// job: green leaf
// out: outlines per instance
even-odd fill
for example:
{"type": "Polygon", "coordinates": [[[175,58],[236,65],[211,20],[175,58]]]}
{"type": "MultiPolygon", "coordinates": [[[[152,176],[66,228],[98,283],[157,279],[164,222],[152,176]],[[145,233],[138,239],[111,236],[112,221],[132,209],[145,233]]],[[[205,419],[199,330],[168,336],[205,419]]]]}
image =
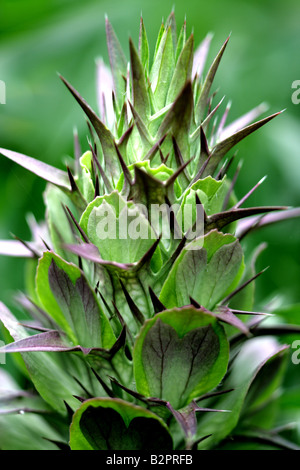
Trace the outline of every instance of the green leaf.
{"type": "Polygon", "coordinates": [[[165,28],[163,24],[162,24],[160,29],[156,43],[154,56],[152,65],[150,73],[150,79],[152,90],[154,91],[157,85],[161,60],[162,60],[162,55],[168,32],[165,28]]]}
{"type": "Polygon", "coordinates": [[[156,111],[160,110],[164,107],[166,103],[166,99],[172,76],[174,67],[174,54],[172,36],[171,27],[167,31],[166,38],[163,45],[164,45],[161,55],[160,66],[159,66],[157,83],[154,92],[156,111]]]}
{"type": "Polygon", "coordinates": [[[269,402],[276,391],[279,390],[282,384],[286,370],[287,362],[290,356],[286,354],[279,354],[265,364],[264,368],[257,374],[248,392],[244,405],[244,414],[250,421],[253,416],[253,414],[263,408],[264,405],[269,402]]]}
{"type": "Polygon", "coordinates": [[[223,441],[215,450],[239,450],[237,451],[246,450],[264,451],[269,450],[300,450],[299,446],[293,442],[287,440],[271,431],[270,432],[258,429],[260,430],[248,431],[244,431],[236,435],[231,436],[228,440],[223,441]]]}
{"type": "Polygon", "coordinates": [[[37,291],[40,301],[45,309],[60,327],[65,331],[69,338],[75,345],[79,344],[84,347],[96,347],[110,348],[116,340],[107,318],[102,311],[98,303],[95,292],[91,288],[81,270],[74,264],[68,263],[58,256],[51,252],[45,252],[38,265],[36,281],[37,291]]]}
{"type": "MultiPolygon", "coordinates": [[[[153,140],[146,123],[143,120],[133,105],[129,102],[130,108],[133,116],[136,127],[143,145],[141,149],[140,144],[135,138],[133,144],[133,145],[136,156],[134,159],[134,162],[140,158],[140,154],[146,151],[149,151],[153,144],[153,140]],[[137,149],[136,147],[137,144],[137,149]]],[[[129,142],[132,140],[136,129],[134,129],[129,142]]]]}
{"type": "MultiPolygon", "coordinates": [[[[42,398],[60,413],[65,414],[66,410],[64,400],[71,406],[75,408],[77,404],[77,400],[75,400],[74,395],[79,395],[81,390],[72,377],[72,374],[79,374],[79,369],[75,372],[73,363],[71,358],[65,356],[55,357],[51,353],[43,352],[27,352],[22,354],[26,367],[35,387],[42,398]]],[[[20,323],[4,305],[0,302],[0,320],[9,332],[12,338],[16,341],[21,340],[28,337],[28,333],[20,323]]]]}
{"type": "Polygon", "coordinates": [[[63,205],[70,207],[75,214],[77,212],[75,207],[69,197],[60,189],[52,185],[48,185],[43,195],[46,208],[46,218],[51,238],[52,246],[55,252],[60,256],[69,261],[76,262],[77,258],[67,253],[62,247],[62,243],[74,243],[74,234],[63,207],[63,205]]]}
{"type": "MultiPolygon", "coordinates": [[[[151,176],[160,182],[165,182],[173,175],[174,171],[165,165],[163,164],[153,167],[150,164],[150,160],[145,160],[128,166],[129,171],[133,182],[131,190],[132,191],[134,190],[134,186],[139,183],[134,179],[136,167],[137,168],[145,170],[144,172],[151,176]]],[[[116,186],[116,190],[120,192],[122,191],[124,184],[124,173],[122,173],[118,182],[116,186]]],[[[140,188],[139,193],[149,192],[148,198],[153,202],[158,202],[158,199],[148,191],[144,188],[140,188]]],[[[144,202],[143,196],[139,195],[140,201],[144,202]]]]}
{"type": "Polygon", "coordinates": [[[163,286],[160,296],[160,301],[168,308],[179,306],[189,305],[191,297],[197,301],[200,305],[210,310],[212,310],[220,300],[226,296],[227,292],[232,290],[240,278],[243,268],[243,254],[241,246],[234,236],[213,230],[204,237],[200,237],[186,246],[182,251],[176,260],[163,286]]]}
{"type": "Polygon", "coordinates": [[[266,431],[258,429],[259,430],[254,430],[246,431],[242,431],[237,437],[237,441],[241,440],[243,442],[252,444],[252,450],[283,450],[287,451],[296,450],[300,450],[299,445],[277,434],[276,430],[266,431]],[[258,446],[260,443],[260,449],[258,446]]]}
{"type": "Polygon", "coordinates": [[[62,441],[62,438],[58,432],[56,432],[52,426],[48,424],[44,417],[38,416],[37,414],[27,413],[25,414],[17,414],[1,416],[0,417],[1,451],[8,450],[14,451],[19,450],[27,450],[31,451],[36,450],[40,451],[51,450],[58,450],[56,445],[52,441],[62,441]]]}
{"type": "MultiPolygon", "coordinates": [[[[149,212],[148,218],[151,220],[152,227],[156,230],[156,233],[160,233],[157,229],[154,222],[151,218],[152,208],[154,211],[157,205],[165,204],[165,198],[167,195],[170,199],[174,199],[174,195],[168,186],[168,182],[174,174],[174,171],[163,164],[153,168],[150,166],[149,161],[144,161],[129,167],[129,170],[134,172],[134,181],[130,189],[129,197],[135,204],[143,204],[149,212]]],[[[175,184],[177,190],[178,188],[177,180],[175,184]]],[[[122,182],[122,176],[119,181],[122,182]]]]}
{"type": "Polygon", "coordinates": [[[164,135],[168,133],[174,137],[182,154],[183,150],[184,152],[183,157],[186,162],[189,155],[189,136],[190,124],[192,116],[193,106],[193,95],[191,82],[188,81],[174,102],[161,123],[157,132],[156,139],[157,140],[161,139],[164,135]]]}
{"type": "Polygon", "coordinates": [[[72,450],[142,450],[147,451],[172,450],[173,446],[171,437],[166,426],[158,416],[151,412],[143,408],[124,401],[119,399],[111,399],[95,398],[84,402],[74,415],[70,430],[70,446],[72,450]]]}
{"type": "Polygon", "coordinates": [[[251,339],[243,346],[233,363],[229,375],[223,383],[222,389],[232,389],[230,393],[223,395],[212,403],[204,401],[204,405],[215,406],[222,409],[226,409],[232,411],[229,413],[219,413],[208,416],[204,414],[198,422],[198,436],[212,434],[206,441],[198,445],[198,449],[209,449],[213,448],[223,439],[230,434],[237,424],[239,420],[243,407],[245,399],[252,383],[260,370],[263,372],[265,364],[284,353],[287,347],[278,344],[274,338],[268,338],[264,337],[251,339]]]}
{"type": "MultiPolygon", "coordinates": [[[[182,206],[187,203],[192,205],[196,208],[196,204],[195,193],[197,193],[207,215],[210,215],[221,211],[224,199],[227,193],[228,189],[226,177],[218,181],[210,176],[199,180],[191,186],[185,192],[183,196],[182,206]]],[[[195,213],[195,210],[192,211],[195,213]]]]}
{"type": "Polygon", "coordinates": [[[175,60],[177,64],[178,57],[179,57],[186,42],[186,22],[185,20],[182,27],[181,27],[177,43],[176,51],[175,56],[175,60]]]}
{"type": "Polygon", "coordinates": [[[93,156],[91,151],[86,151],[81,157],[79,161],[81,169],[81,177],[79,182],[82,186],[82,193],[88,203],[94,199],[95,189],[94,184],[92,178],[92,166],[93,156]]]}
{"type": "Polygon", "coordinates": [[[46,418],[50,410],[49,405],[40,397],[21,388],[15,381],[9,371],[2,368],[0,370],[0,398],[1,402],[0,417],[1,450],[57,450],[56,445],[48,440],[62,442],[62,436],[67,430],[66,420],[63,419],[59,420],[60,426],[56,430],[48,423],[46,418]]]}
{"type": "Polygon", "coordinates": [[[116,96],[117,101],[120,109],[124,96],[125,90],[125,82],[124,78],[127,74],[127,61],[120,44],[111,24],[106,17],[106,31],[107,43],[109,58],[113,79],[116,96]]]}
{"type": "Polygon", "coordinates": [[[143,19],[141,16],[140,24],[139,45],[139,55],[143,66],[145,71],[145,75],[147,78],[149,67],[149,45],[146,31],[143,19]]]}
{"type": "Polygon", "coordinates": [[[193,61],[194,37],[192,33],[189,38],[186,42],[176,64],[176,65],[169,89],[166,104],[170,104],[175,100],[179,93],[186,83],[191,77],[193,61]]]}
{"type": "Polygon", "coordinates": [[[144,70],[140,58],[131,39],[129,43],[130,47],[130,55],[131,67],[132,79],[133,101],[133,105],[138,114],[143,121],[147,120],[150,115],[150,107],[149,96],[147,88],[144,70]]]}
{"type": "Polygon", "coordinates": [[[141,394],[166,400],[176,409],[181,408],[186,405],[194,398],[217,386],[226,372],[228,359],[228,344],[223,328],[214,317],[199,310],[188,307],[187,308],[167,310],[156,315],[153,319],[146,321],[136,341],[133,356],[134,369],[137,391],[141,394]],[[176,376],[176,386],[173,385],[176,376]]]}
{"type": "Polygon", "coordinates": [[[134,263],[139,261],[151,247],[157,238],[151,228],[147,219],[138,208],[138,207],[122,198],[118,192],[116,191],[107,196],[98,197],[91,203],[87,207],[81,218],[80,225],[92,243],[98,247],[102,259],[108,261],[113,261],[119,263],[134,263]]]}
{"type": "Polygon", "coordinates": [[[166,21],[165,25],[166,29],[170,27],[172,32],[172,36],[174,49],[175,50],[177,43],[177,29],[176,20],[174,12],[174,10],[172,10],[169,16],[166,21]]]}
{"type": "Polygon", "coordinates": [[[119,263],[112,261],[105,261],[101,259],[99,251],[95,245],[90,244],[84,244],[68,246],[71,251],[95,263],[99,272],[99,267],[103,267],[105,272],[99,275],[100,283],[99,289],[107,300],[113,299],[115,305],[120,312],[126,324],[132,333],[138,332],[140,325],[137,321],[136,315],[127,301],[121,285],[121,281],[126,285],[126,289],[138,309],[148,318],[153,315],[153,308],[150,302],[148,290],[149,286],[152,286],[155,281],[156,272],[160,269],[162,262],[158,246],[159,238],[138,262],[129,264],[119,263]]]}

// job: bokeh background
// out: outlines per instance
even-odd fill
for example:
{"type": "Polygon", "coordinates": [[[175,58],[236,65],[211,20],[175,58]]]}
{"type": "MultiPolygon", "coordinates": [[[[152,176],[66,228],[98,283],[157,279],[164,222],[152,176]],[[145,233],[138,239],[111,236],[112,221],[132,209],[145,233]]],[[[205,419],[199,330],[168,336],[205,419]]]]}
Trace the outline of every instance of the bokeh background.
{"type": "MultiPolygon", "coordinates": [[[[0,146],[32,156],[62,168],[62,158],[73,153],[73,128],[77,127],[82,145],[86,145],[87,128],[85,118],[79,107],[58,78],[57,71],[66,77],[92,106],[96,108],[95,59],[102,56],[107,63],[105,31],[105,14],[107,14],[128,56],[128,36],[137,43],[140,14],[143,14],[152,52],[161,20],[167,17],[174,6],[179,29],[186,16],[188,32],[194,31],[196,46],[209,31],[215,34],[208,59],[212,60],[227,36],[231,33],[230,41],[216,77],[215,87],[219,89],[219,97],[226,95],[225,101],[233,100],[229,118],[233,119],[262,102],[268,102],[270,114],[285,109],[284,113],[239,145],[239,156],[244,162],[237,186],[237,193],[241,198],[264,174],[269,176],[248,202],[252,204],[300,206],[300,107],[291,102],[293,80],[300,80],[299,0],[255,0],[247,3],[236,0],[212,0],[208,2],[196,0],[126,0],[42,0],[0,0],[0,79],[6,82],[6,105],[0,105],[0,146]]],[[[299,282],[300,278],[300,218],[262,229],[248,238],[246,249],[251,250],[259,241],[266,241],[269,247],[259,258],[258,269],[271,266],[257,283],[257,298],[259,302],[276,298],[287,304],[300,302],[299,282]]],[[[45,183],[22,168],[0,156],[0,238],[7,239],[13,233],[25,239],[30,237],[25,215],[31,211],[38,221],[43,218],[44,209],[42,194],[45,183]]],[[[13,292],[24,288],[24,260],[1,256],[0,261],[0,299],[13,309],[13,292]]]]}

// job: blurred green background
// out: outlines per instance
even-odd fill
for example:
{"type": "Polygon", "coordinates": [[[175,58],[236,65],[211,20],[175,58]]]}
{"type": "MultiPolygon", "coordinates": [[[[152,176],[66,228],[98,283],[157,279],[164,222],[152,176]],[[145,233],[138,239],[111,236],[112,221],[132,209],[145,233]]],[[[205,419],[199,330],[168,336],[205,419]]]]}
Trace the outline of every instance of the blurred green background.
{"type": "MultiPolygon", "coordinates": [[[[264,174],[269,177],[248,202],[254,204],[300,206],[300,107],[291,103],[292,81],[300,79],[299,46],[299,0],[256,0],[249,2],[214,0],[207,2],[196,0],[109,1],[95,0],[0,0],[0,79],[6,83],[6,105],[0,105],[0,146],[32,156],[62,168],[62,157],[73,153],[73,127],[77,126],[82,144],[86,145],[87,126],[83,113],[57,76],[57,71],[67,78],[92,106],[96,108],[95,59],[101,55],[107,63],[105,32],[105,14],[107,14],[128,56],[128,36],[132,37],[137,45],[140,14],[143,14],[152,52],[162,17],[166,18],[174,5],[178,28],[186,16],[188,32],[194,31],[196,46],[209,31],[214,34],[209,57],[211,61],[230,32],[231,38],[217,75],[215,87],[219,89],[219,97],[226,95],[226,101],[233,100],[229,118],[233,119],[264,101],[270,105],[269,114],[286,108],[284,113],[239,145],[239,156],[244,162],[237,186],[238,197],[242,197],[264,174]]],[[[300,302],[299,282],[300,278],[300,218],[261,230],[247,239],[246,249],[251,250],[259,241],[267,241],[268,248],[259,259],[258,269],[270,265],[269,269],[260,279],[257,286],[257,301],[280,296],[284,303],[300,302]]],[[[8,239],[11,232],[25,239],[30,236],[25,217],[31,211],[38,220],[43,219],[44,209],[42,194],[45,183],[0,155],[0,238],[8,239]]],[[[0,299],[13,308],[12,295],[16,290],[24,288],[24,260],[0,256],[0,299]]]]}

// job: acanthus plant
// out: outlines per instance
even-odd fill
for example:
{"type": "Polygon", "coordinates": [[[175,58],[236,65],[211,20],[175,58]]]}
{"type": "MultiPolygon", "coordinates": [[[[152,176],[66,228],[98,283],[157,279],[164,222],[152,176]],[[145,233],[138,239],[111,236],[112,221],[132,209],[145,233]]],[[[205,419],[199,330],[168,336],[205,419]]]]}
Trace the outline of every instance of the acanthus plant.
{"type": "Polygon", "coordinates": [[[82,108],[89,122],[89,134],[83,155],[76,134],[74,158],[69,160],[65,171],[10,150],[1,149],[1,154],[47,181],[44,197],[47,215],[43,223],[31,222],[33,237],[28,243],[19,239],[1,242],[1,252],[29,257],[28,292],[16,298],[25,317],[21,322],[1,303],[0,312],[5,342],[2,353],[22,353],[17,362],[29,385],[22,391],[1,367],[0,449],[140,450],[215,449],[226,448],[228,437],[232,448],[239,448],[240,440],[276,448],[298,448],[296,442],[285,439],[269,425],[260,427],[265,409],[277,400],[286,365],[288,346],[277,339],[283,334],[299,334],[298,326],[281,324],[267,312],[255,312],[254,283],[259,274],[255,270],[255,262],[262,245],[246,261],[243,249],[243,238],[263,225],[299,215],[299,210],[282,207],[245,207],[244,203],[263,180],[238,201],[234,191],[237,173],[230,179],[227,172],[234,163],[233,146],[281,113],[253,122],[265,109],[262,104],[227,126],[228,105],[218,119],[222,101],[215,105],[212,84],[227,44],[226,40],[206,74],[203,73],[211,36],[206,37],[195,53],[193,33],[187,38],[185,22],[178,37],[174,12],[160,27],[152,64],[144,22],[141,18],[138,49],[130,39],[128,63],[110,22],[105,20],[111,73],[102,61],[98,65],[99,117],[63,76],[63,82],[82,108]],[[169,217],[170,240],[166,240],[149,224],[152,204],[193,208],[192,226],[185,234],[176,213],[169,217]],[[98,227],[101,208],[112,214],[118,228],[121,224],[120,211],[130,216],[122,228],[127,233],[131,221],[138,217],[140,228],[152,235],[147,238],[113,237],[99,238],[98,227]],[[203,233],[191,239],[190,235],[199,216],[203,222],[203,233]]]}

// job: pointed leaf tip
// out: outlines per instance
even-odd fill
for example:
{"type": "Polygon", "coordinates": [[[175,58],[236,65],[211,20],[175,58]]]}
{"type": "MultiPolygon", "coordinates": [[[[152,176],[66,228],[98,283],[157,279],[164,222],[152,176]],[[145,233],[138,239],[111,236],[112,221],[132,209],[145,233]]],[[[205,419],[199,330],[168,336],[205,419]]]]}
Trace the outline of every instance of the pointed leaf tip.
{"type": "Polygon", "coordinates": [[[55,185],[64,189],[70,189],[69,179],[67,173],[48,164],[26,155],[20,154],[20,153],[2,148],[0,148],[0,154],[11,160],[40,177],[49,182],[55,185]]]}

